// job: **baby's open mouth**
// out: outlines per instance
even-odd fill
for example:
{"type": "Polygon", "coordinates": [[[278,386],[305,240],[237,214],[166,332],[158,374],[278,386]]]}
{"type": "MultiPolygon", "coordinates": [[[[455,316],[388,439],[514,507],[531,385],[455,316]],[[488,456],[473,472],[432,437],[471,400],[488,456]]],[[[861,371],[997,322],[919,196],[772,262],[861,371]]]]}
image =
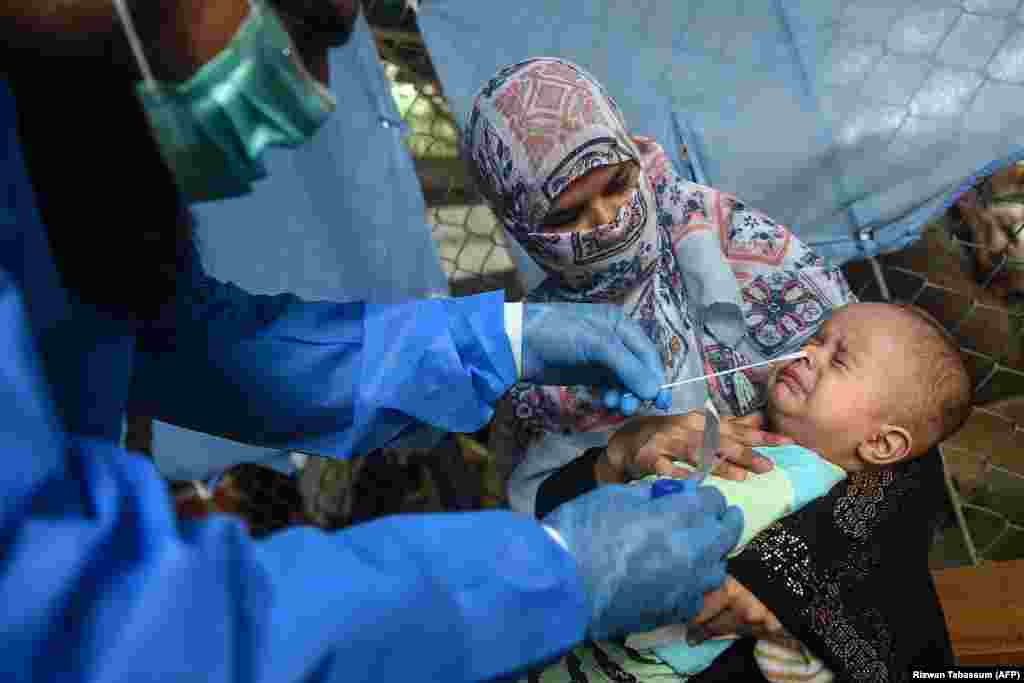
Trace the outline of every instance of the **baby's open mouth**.
{"type": "Polygon", "coordinates": [[[804,382],[796,366],[803,360],[796,360],[783,368],[778,374],[776,381],[786,384],[791,390],[802,393],[807,392],[804,382]]]}

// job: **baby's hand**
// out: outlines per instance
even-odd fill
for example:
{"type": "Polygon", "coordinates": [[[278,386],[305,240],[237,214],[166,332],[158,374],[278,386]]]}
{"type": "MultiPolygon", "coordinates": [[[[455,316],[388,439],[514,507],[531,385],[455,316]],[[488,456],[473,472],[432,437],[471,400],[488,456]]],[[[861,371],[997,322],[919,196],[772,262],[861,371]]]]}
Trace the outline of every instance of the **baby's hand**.
{"type": "MultiPolygon", "coordinates": [[[[638,478],[653,474],[687,479],[691,472],[672,463],[680,460],[698,466],[697,458],[703,439],[704,418],[701,412],[695,411],[681,416],[656,416],[640,418],[631,421],[612,435],[604,457],[597,469],[600,480],[606,483],[638,478]]],[[[745,480],[749,472],[764,473],[774,468],[771,461],[751,450],[756,446],[774,446],[794,443],[792,439],[763,430],[763,418],[759,412],[740,418],[724,418],[721,423],[721,437],[719,451],[723,457],[713,474],[732,480],[745,480]]]]}
{"type": "Polygon", "coordinates": [[[692,645],[697,645],[708,639],[734,635],[742,637],[747,636],[770,640],[799,650],[799,644],[785,629],[775,614],[745,587],[729,575],[721,588],[705,596],[703,607],[699,615],[687,625],[688,642],[692,645]]]}

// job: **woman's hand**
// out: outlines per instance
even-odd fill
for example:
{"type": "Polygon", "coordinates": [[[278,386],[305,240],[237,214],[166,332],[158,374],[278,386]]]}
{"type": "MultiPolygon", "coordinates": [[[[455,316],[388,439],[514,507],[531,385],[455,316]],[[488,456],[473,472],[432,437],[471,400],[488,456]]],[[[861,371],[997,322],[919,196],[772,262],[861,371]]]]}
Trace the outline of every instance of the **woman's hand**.
{"type": "MultiPolygon", "coordinates": [[[[674,459],[698,465],[697,456],[703,441],[704,418],[701,412],[695,411],[682,416],[654,416],[632,420],[612,435],[605,454],[595,467],[597,479],[603,483],[617,483],[653,474],[683,478],[690,476],[690,472],[673,464],[674,459]]],[[[742,418],[723,418],[721,425],[721,440],[719,450],[724,460],[716,466],[715,474],[726,479],[744,480],[748,472],[763,473],[773,469],[771,461],[751,450],[755,446],[774,446],[794,443],[792,439],[763,430],[763,416],[758,412],[742,418]]]]}
{"type": "Polygon", "coordinates": [[[687,640],[692,645],[697,645],[707,639],[730,636],[748,636],[775,642],[782,646],[799,648],[798,642],[787,632],[778,619],[757,597],[732,577],[728,576],[721,588],[705,596],[703,609],[687,626],[687,640]]]}

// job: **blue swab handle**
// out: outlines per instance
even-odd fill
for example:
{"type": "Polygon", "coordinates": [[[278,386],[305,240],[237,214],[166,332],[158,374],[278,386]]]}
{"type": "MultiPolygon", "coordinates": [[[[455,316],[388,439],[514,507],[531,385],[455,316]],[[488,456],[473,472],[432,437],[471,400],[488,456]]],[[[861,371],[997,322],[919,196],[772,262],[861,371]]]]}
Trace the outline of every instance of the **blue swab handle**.
{"type": "Polygon", "coordinates": [[[685,491],[688,487],[687,480],[663,479],[659,479],[654,482],[651,488],[651,498],[656,499],[668,495],[679,493],[685,491]]]}

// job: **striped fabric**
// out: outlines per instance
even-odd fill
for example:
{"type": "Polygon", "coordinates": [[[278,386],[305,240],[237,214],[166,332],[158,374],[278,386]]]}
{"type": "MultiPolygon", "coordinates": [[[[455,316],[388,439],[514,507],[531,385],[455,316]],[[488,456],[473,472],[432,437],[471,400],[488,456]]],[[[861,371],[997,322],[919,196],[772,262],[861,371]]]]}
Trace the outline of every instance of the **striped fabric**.
{"type": "Polygon", "coordinates": [[[758,640],[754,650],[755,659],[765,678],[773,683],[793,682],[808,683],[831,683],[835,677],[821,660],[814,656],[800,643],[798,649],[787,647],[765,640],[758,640]]]}

